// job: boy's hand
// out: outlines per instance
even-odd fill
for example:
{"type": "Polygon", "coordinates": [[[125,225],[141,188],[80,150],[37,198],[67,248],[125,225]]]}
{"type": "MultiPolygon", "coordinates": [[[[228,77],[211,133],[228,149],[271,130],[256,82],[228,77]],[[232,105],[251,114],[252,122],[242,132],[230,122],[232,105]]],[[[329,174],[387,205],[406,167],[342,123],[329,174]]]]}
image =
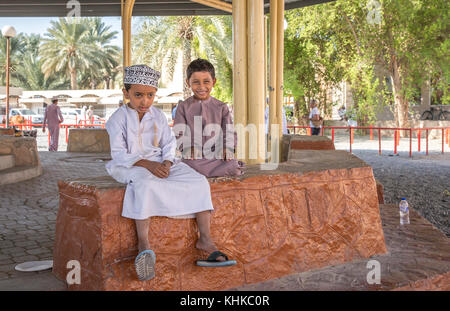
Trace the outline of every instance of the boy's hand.
{"type": "Polygon", "coordinates": [[[170,169],[173,164],[172,162],[168,160],[164,160],[162,163],[162,166],[166,169],[167,173],[168,176],[170,172],[170,169]]]}
{"type": "Polygon", "coordinates": [[[159,178],[167,178],[169,175],[170,167],[168,167],[162,163],[153,161],[145,160],[140,160],[134,165],[136,166],[140,166],[145,168],[151,172],[154,175],[159,178]]]}

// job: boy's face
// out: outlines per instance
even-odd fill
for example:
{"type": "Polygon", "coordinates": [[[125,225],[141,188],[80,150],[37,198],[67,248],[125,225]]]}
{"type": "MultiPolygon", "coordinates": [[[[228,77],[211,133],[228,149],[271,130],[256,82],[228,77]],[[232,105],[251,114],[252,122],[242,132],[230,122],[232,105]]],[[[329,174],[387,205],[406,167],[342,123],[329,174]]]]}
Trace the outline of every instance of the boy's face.
{"type": "Polygon", "coordinates": [[[132,84],[128,92],[125,88],[122,90],[125,97],[130,100],[130,106],[138,112],[141,116],[145,114],[149,109],[153,103],[156,93],[157,89],[155,87],[144,85],[136,84],[132,84]]]}
{"type": "Polygon", "coordinates": [[[192,73],[191,77],[186,81],[188,85],[192,90],[195,98],[202,100],[208,99],[213,88],[216,82],[215,78],[213,79],[210,73],[206,71],[201,71],[192,73]]]}

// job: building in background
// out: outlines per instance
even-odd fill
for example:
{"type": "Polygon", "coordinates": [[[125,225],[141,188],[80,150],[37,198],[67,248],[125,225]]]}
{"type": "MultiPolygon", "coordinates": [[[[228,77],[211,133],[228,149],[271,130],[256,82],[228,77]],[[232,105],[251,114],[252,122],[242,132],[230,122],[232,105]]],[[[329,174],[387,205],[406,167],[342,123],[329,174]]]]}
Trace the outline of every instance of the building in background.
{"type": "MultiPolygon", "coordinates": [[[[9,105],[10,109],[15,108],[21,108],[19,104],[19,99],[22,95],[23,91],[23,89],[18,87],[11,87],[10,85],[9,90],[9,105]]],[[[0,86],[0,114],[1,116],[5,115],[6,111],[6,87],[4,86],[0,86]]]]}
{"type": "MultiPolygon", "coordinates": [[[[119,103],[123,98],[123,94],[121,89],[115,89],[111,90],[107,89],[89,90],[61,90],[39,91],[23,91],[21,89],[14,93],[10,90],[10,102],[11,108],[27,108],[39,114],[44,114],[46,106],[51,103],[51,98],[55,96],[58,97],[58,104],[61,108],[79,108],[93,106],[94,114],[106,119],[119,107],[119,103]],[[19,95],[12,95],[17,93],[19,95]]],[[[182,97],[182,93],[180,90],[168,88],[159,88],[157,97],[153,105],[161,110],[168,116],[168,120],[171,121],[171,113],[172,109],[182,97]]]]}

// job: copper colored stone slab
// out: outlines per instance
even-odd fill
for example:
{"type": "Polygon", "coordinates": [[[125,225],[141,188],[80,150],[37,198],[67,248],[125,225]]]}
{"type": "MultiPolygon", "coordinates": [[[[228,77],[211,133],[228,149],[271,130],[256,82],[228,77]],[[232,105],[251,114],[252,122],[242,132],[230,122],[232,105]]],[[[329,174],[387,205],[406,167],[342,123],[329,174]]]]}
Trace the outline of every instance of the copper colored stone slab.
{"type": "Polygon", "coordinates": [[[290,149],[305,150],[335,150],[334,144],[328,137],[322,136],[318,136],[296,135],[292,135],[290,139],[290,149]]]}
{"type": "Polygon", "coordinates": [[[262,171],[255,167],[249,167],[247,174],[238,178],[219,178],[210,180],[214,209],[211,226],[212,235],[219,248],[238,262],[236,266],[221,268],[201,268],[194,264],[199,255],[195,248],[197,236],[197,227],[194,219],[175,219],[155,216],[151,220],[150,241],[156,254],[156,276],[152,281],[138,282],[133,266],[134,259],[137,254],[137,240],[134,221],[120,216],[125,186],[114,181],[109,176],[83,180],[59,182],[60,204],[56,225],[53,274],[64,281],[69,270],[66,266],[69,260],[77,259],[81,266],[81,285],[69,285],[69,290],[220,290],[263,281],[330,265],[334,265],[385,253],[386,249],[379,211],[376,185],[370,166],[356,160],[346,169],[325,169],[314,171],[313,167],[292,162],[280,165],[276,171],[262,171]]]}
{"type": "Polygon", "coordinates": [[[338,265],[325,267],[315,270],[292,274],[281,278],[269,280],[256,284],[245,285],[234,288],[232,290],[259,291],[301,290],[306,291],[318,290],[339,291],[359,291],[416,290],[429,291],[442,290],[446,291],[450,290],[450,239],[419,214],[411,207],[410,212],[410,225],[399,225],[399,216],[398,205],[380,205],[380,209],[383,228],[388,253],[376,255],[366,259],[362,259],[338,265]],[[380,273],[379,284],[370,284],[367,280],[369,272],[373,270],[373,266],[368,266],[369,260],[374,260],[379,263],[380,273]]]}
{"type": "Polygon", "coordinates": [[[284,162],[288,160],[290,151],[293,150],[335,150],[334,142],[329,139],[328,137],[324,136],[293,135],[286,134],[282,136],[281,149],[281,162],[284,162]]]}

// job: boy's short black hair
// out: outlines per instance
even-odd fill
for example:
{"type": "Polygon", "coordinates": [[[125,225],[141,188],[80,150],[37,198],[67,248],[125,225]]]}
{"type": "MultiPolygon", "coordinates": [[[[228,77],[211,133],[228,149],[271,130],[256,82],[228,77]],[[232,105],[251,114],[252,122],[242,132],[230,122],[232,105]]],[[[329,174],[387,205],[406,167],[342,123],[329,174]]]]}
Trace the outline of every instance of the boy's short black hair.
{"type": "Polygon", "coordinates": [[[213,65],[207,60],[199,58],[190,63],[187,68],[186,70],[187,76],[188,81],[194,72],[200,72],[205,71],[210,73],[212,78],[215,79],[215,69],[213,65]]]}
{"type": "Polygon", "coordinates": [[[131,89],[131,84],[124,84],[124,87],[126,91],[129,91],[130,87],[131,89]]]}

